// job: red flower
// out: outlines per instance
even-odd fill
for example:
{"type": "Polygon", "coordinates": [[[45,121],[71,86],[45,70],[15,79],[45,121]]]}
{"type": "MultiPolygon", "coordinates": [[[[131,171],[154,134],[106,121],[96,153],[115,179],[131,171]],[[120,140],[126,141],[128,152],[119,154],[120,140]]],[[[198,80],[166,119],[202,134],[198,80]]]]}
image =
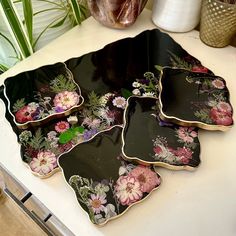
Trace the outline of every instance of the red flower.
{"type": "Polygon", "coordinates": [[[193,66],[192,68],[192,72],[206,73],[208,72],[208,69],[206,67],[200,66],[193,66]]]}
{"type": "Polygon", "coordinates": [[[23,107],[19,110],[17,111],[15,115],[16,119],[16,121],[20,123],[24,123],[28,121],[33,121],[32,113],[28,106],[25,106],[23,107]]]}
{"type": "Polygon", "coordinates": [[[216,123],[214,124],[221,125],[232,125],[233,121],[232,117],[232,113],[230,112],[225,111],[221,110],[216,107],[213,107],[210,112],[210,118],[216,123]]]}

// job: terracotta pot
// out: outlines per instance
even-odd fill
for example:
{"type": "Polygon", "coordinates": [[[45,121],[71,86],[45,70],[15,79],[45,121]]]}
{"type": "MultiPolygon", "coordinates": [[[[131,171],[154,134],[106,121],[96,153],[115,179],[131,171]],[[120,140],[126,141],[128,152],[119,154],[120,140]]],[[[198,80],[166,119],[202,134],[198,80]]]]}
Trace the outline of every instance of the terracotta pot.
{"type": "Polygon", "coordinates": [[[97,21],[106,26],[114,28],[124,28],[133,24],[136,20],[139,15],[142,11],[146,4],[148,0],[88,0],[88,6],[91,14],[97,21]]]}

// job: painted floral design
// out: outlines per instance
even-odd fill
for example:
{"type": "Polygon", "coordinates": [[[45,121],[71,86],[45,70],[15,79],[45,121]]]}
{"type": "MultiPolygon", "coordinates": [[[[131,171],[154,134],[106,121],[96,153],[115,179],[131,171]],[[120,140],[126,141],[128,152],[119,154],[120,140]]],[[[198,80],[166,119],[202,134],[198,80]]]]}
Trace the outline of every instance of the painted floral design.
{"type": "Polygon", "coordinates": [[[19,140],[22,145],[22,151],[23,159],[30,167],[32,171],[42,176],[42,177],[48,174],[55,169],[57,165],[50,166],[48,171],[42,171],[39,167],[35,168],[35,166],[40,162],[37,155],[39,153],[48,151],[54,154],[56,159],[57,159],[59,155],[67,151],[77,144],[90,139],[97,134],[97,132],[107,129],[116,124],[122,124],[124,108],[126,104],[126,99],[117,94],[111,93],[99,96],[93,92],[89,94],[88,99],[80,113],[75,113],[71,116],[56,121],[51,124],[49,129],[36,129],[36,131],[31,130],[25,130],[20,133],[19,140]],[[34,166],[30,165],[33,160],[34,166]]]}
{"type": "Polygon", "coordinates": [[[112,101],[113,105],[119,108],[120,108],[124,109],[126,105],[126,99],[123,97],[119,97],[121,96],[114,98],[112,101]]]}
{"type": "Polygon", "coordinates": [[[130,205],[135,202],[141,199],[143,195],[143,193],[141,190],[141,184],[132,176],[120,176],[116,183],[115,187],[115,191],[117,199],[118,199],[122,206],[123,205],[130,205]]]}
{"type": "Polygon", "coordinates": [[[81,137],[84,130],[84,128],[75,124],[73,118],[73,125],[66,121],[61,121],[57,122],[51,127],[55,128],[47,133],[42,132],[41,127],[34,132],[29,130],[23,130],[19,136],[19,140],[22,146],[22,150],[23,160],[28,164],[32,171],[43,177],[51,173],[57,166],[56,162],[59,155],[71,149],[74,145],[83,140],[81,137]]]}
{"type": "MultiPolygon", "coordinates": [[[[71,176],[68,183],[72,186],[75,191],[78,200],[85,210],[87,211],[92,222],[99,225],[104,223],[110,219],[120,214],[126,210],[129,206],[139,201],[145,197],[149,193],[160,185],[161,182],[160,177],[152,168],[144,166],[138,165],[129,164],[125,161],[121,161],[122,166],[120,166],[118,179],[104,179],[100,181],[96,181],[92,179],[84,178],[78,175],[71,176]]],[[[118,157],[119,160],[122,157],[118,157]]]]}
{"type": "Polygon", "coordinates": [[[152,191],[154,187],[160,184],[160,178],[157,177],[156,173],[155,173],[148,168],[145,167],[141,165],[131,171],[130,174],[132,176],[139,181],[140,185],[141,185],[140,188],[142,192],[146,192],[148,193],[152,191]]]}
{"type": "Polygon", "coordinates": [[[59,93],[58,93],[53,100],[54,106],[56,107],[55,109],[63,110],[63,111],[67,110],[76,105],[79,103],[79,96],[76,92],[64,91],[59,93]]]}
{"type": "Polygon", "coordinates": [[[152,155],[153,158],[158,161],[167,163],[171,165],[188,165],[191,161],[193,159],[193,155],[195,150],[197,146],[197,132],[191,127],[180,127],[175,129],[176,137],[178,138],[178,142],[183,145],[177,147],[173,147],[169,145],[166,138],[165,137],[157,136],[153,141],[153,149],[154,155],[152,155]]]}
{"type": "Polygon", "coordinates": [[[108,93],[101,96],[97,95],[95,92],[91,92],[88,96],[88,101],[84,104],[84,108],[81,112],[80,117],[82,120],[82,126],[85,128],[84,137],[85,140],[89,139],[93,136],[98,132],[109,128],[114,125],[121,124],[123,123],[123,115],[124,109],[126,105],[126,99],[118,94],[114,93],[108,93]]]}
{"type": "Polygon", "coordinates": [[[53,114],[60,113],[66,111],[80,103],[80,96],[78,88],[71,78],[67,78],[63,75],[59,75],[54,79],[50,82],[50,88],[40,88],[40,91],[36,91],[33,99],[28,105],[24,98],[19,99],[14,103],[13,108],[13,113],[15,114],[15,118],[18,123],[25,123],[31,121],[36,121],[46,117],[53,114]],[[47,95],[50,93],[50,96],[47,95]]]}
{"type": "Polygon", "coordinates": [[[197,102],[192,102],[194,109],[194,115],[201,120],[199,121],[205,122],[209,124],[220,125],[228,126],[233,124],[232,114],[233,110],[228,100],[226,86],[224,80],[219,77],[215,78],[205,76],[203,77],[191,77],[189,76],[185,79],[190,83],[194,83],[198,85],[198,94],[207,96],[207,101],[197,102]]]}
{"type": "Polygon", "coordinates": [[[32,160],[29,164],[32,170],[33,171],[42,175],[45,175],[51,172],[57,165],[57,160],[55,154],[50,151],[41,151],[43,152],[38,152],[37,157],[32,159],[32,160]]]}
{"type": "Polygon", "coordinates": [[[202,65],[200,61],[190,55],[188,55],[182,58],[173,53],[174,52],[168,51],[169,57],[171,64],[172,67],[176,68],[185,69],[189,70],[193,72],[204,73],[212,73],[207,68],[202,65]]]}
{"type": "Polygon", "coordinates": [[[70,126],[68,122],[63,121],[59,121],[61,122],[56,123],[55,128],[56,131],[60,133],[62,133],[69,129],[70,126]]]}
{"type": "Polygon", "coordinates": [[[138,79],[134,82],[132,84],[133,88],[132,94],[138,96],[156,97],[157,97],[159,93],[158,86],[158,80],[152,72],[148,72],[144,73],[144,78],[142,79],[138,79]]]}

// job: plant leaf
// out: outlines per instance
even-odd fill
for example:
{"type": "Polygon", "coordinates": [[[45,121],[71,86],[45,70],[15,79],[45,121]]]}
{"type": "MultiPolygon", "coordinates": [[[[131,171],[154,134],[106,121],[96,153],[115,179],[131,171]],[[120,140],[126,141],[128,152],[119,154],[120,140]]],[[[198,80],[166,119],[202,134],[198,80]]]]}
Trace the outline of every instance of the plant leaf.
{"type": "Polygon", "coordinates": [[[45,146],[44,139],[44,137],[43,137],[41,129],[37,129],[37,131],[36,131],[34,136],[33,136],[29,142],[29,145],[33,148],[37,150],[39,150],[45,146]]]}
{"type": "Polygon", "coordinates": [[[82,134],[83,133],[84,133],[85,128],[81,126],[78,127],[72,128],[71,128],[75,134],[78,133],[82,134]]]}
{"type": "Polygon", "coordinates": [[[76,91],[77,88],[75,84],[72,80],[67,78],[62,74],[60,75],[58,75],[55,79],[50,82],[50,87],[53,92],[58,93],[62,92],[63,91],[69,91],[71,92],[76,91]]]}
{"type": "Polygon", "coordinates": [[[63,18],[54,24],[50,26],[50,28],[54,28],[59,27],[64,24],[65,21],[68,15],[67,13],[63,18]]]}
{"type": "Polygon", "coordinates": [[[17,60],[18,59],[22,59],[23,58],[19,57],[18,53],[14,45],[8,37],[0,32],[0,36],[2,37],[7,41],[14,51],[16,55],[17,60]]]}
{"type": "Polygon", "coordinates": [[[26,103],[24,98],[20,99],[19,99],[14,103],[13,108],[13,112],[16,112],[23,107],[24,107],[26,103]]]}
{"type": "Polygon", "coordinates": [[[80,6],[78,0],[69,0],[69,2],[71,6],[75,20],[77,24],[81,24],[82,18],[81,20],[82,16],[80,6]]]}
{"type": "Polygon", "coordinates": [[[31,0],[22,0],[23,10],[24,14],[24,18],[27,31],[30,42],[32,45],[33,39],[33,11],[32,4],[31,0]]]}
{"type": "Polygon", "coordinates": [[[25,58],[29,56],[33,53],[33,50],[28,37],[21,22],[19,17],[18,16],[13,4],[12,1],[6,0],[1,0],[0,5],[0,11],[2,15],[3,15],[5,19],[5,23],[6,23],[9,29],[12,36],[16,43],[22,57],[25,58]]]}
{"type": "Polygon", "coordinates": [[[6,66],[2,64],[0,64],[0,74],[1,74],[8,70],[9,68],[6,66]]]}
{"type": "Polygon", "coordinates": [[[75,136],[73,131],[70,129],[67,130],[59,135],[59,143],[64,144],[65,144],[72,140],[74,137],[75,136]]]}
{"type": "Polygon", "coordinates": [[[163,68],[163,66],[157,65],[155,65],[155,68],[159,71],[161,72],[163,68]]]}
{"type": "Polygon", "coordinates": [[[133,92],[131,92],[128,90],[124,88],[121,88],[121,95],[126,99],[127,99],[134,94],[131,93],[133,92]]]}

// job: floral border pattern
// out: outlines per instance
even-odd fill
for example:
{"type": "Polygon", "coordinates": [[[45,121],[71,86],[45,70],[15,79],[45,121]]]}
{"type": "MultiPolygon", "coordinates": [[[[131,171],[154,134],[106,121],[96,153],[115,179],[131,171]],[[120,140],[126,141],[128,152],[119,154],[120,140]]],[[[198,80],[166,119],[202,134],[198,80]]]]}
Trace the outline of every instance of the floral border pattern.
{"type": "Polygon", "coordinates": [[[121,165],[119,169],[119,179],[104,179],[100,181],[96,181],[92,179],[85,178],[78,175],[74,175],[69,178],[69,183],[74,190],[76,194],[77,198],[79,202],[87,212],[91,220],[94,224],[101,225],[114,218],[126,211],[129,207],[143,199],[161,184],[161,179],[159,175],[150,167],[139,165],[129,164],[122,160],[122,156],[117,158],[121,161],[121,165]]]}
{"type": "Polygon", "coordinates": [[[93,137],[98,132],[108,129],[112,126],[123,124],[123,112],[126,105],[126,99],[118,94],[112,93],[108,93],[102,96],[98,96],[95,92],[91,92],[88,96],[88,100],[84,105],[83,109],[75,114],[63,119],[56,120],[51,126],[50,131],[45,132],[43,128],[39,128],[34,131],[30,129],[22,131],[19,136],[19,141],[22,146],[22,158],[25,163],[28,164],[32,172],[42,177],[48,176],[51,172],[57,168],[57,159],[59,155],[69,150],[77,144],[85,141],[93,137]]]}
{"type": "Polygon", "coordinates": [[[12,109],[16,122],[22,125],[28,122],[38,121],[47,117],[51,115],[65,112],[81,103],[82,99],[81,100],[80,90],[77,84],[69,76],[67,77],[62,74],[60,74],[49,83],[41,87],[38,91],[34,91],[34,99],[30,103],[26,103],[25,98],[20,98],[13,104],[12,109]],[[51,96],[45,96],[45,94],[51,94],[51,96]]]}
{"type": "Polygon", "coordinates": [[[166,137],[158,136],[154,139],[152,140],[153,142],[153,149],[154,155],[152,155],[153,159],[158,161],[167,163],[171,165],[188,165],[193,158],[194,152],[198,144],[198,134],[195,129],[196,128],[190,127],[180,127],[175,129],[177,139],[178,137],[177,142],[181,144],[181,147],[174,148],[170,146],[169,145],[167,140],[166,137]]]}
{"type": "Polygon", "coordinates": [[[198,95],[204,94],[208,96],[208,100],[203,102],[192,102],[192,106],[195,107],[194,112],[195,117],[199,118],[202,122],[206,122],[207,124],[211,124],[228,126],[233,124],[232,114],[233,110],[231,105],[228,101],[228,99],[225,95],[226,91],[226,87],[225,83],[223,79],[219,77],[213,77],[215,78],[205,76],[199,77],[187,76],[185,80],[189,83],[194,83],[198,85],[198,95]]]}

